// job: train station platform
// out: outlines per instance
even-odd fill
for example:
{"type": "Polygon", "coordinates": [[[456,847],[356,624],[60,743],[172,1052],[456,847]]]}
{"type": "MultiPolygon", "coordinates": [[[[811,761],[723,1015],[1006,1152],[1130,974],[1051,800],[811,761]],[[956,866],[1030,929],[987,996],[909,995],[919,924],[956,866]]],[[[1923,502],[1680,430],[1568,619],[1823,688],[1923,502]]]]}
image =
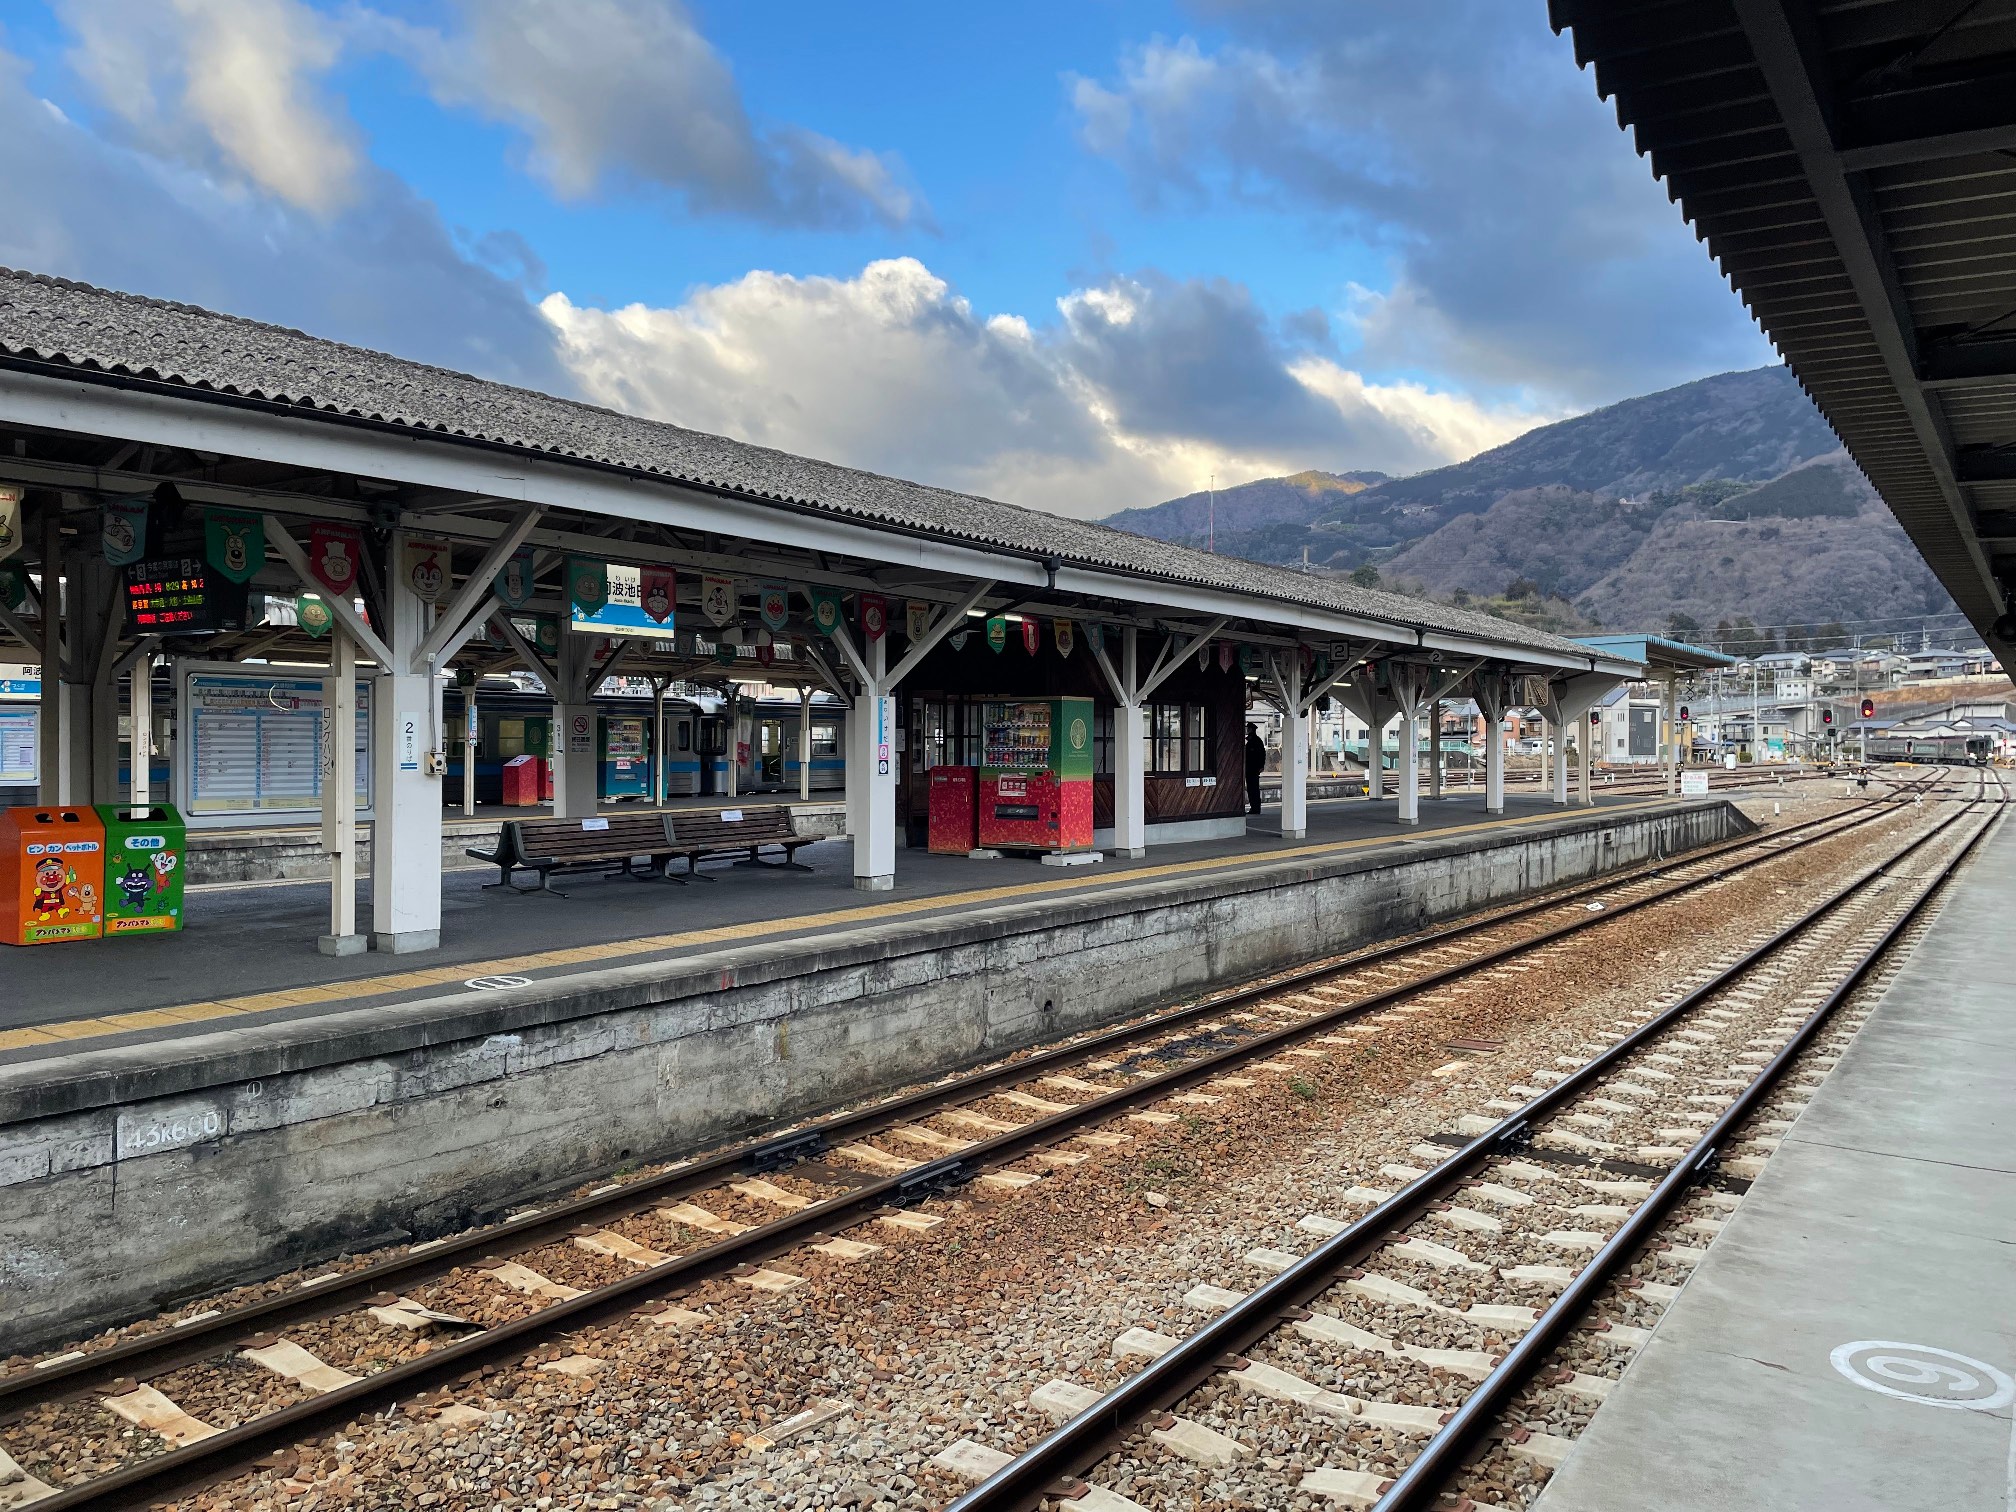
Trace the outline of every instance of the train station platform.
{"type": "Polygon", "coordinates": [[[2016,899],[2016,826],[2004,820],[1975,857],[1871,1017],[1790,1132],[1536,1505],[1540,1512],[1723,1512],[1727,1509],[1821,1512],[1860,1507],[1919,1512],[2016,1507],[2016,1385],[2016,942],[2008,927],[2016,899]]]}
{"type": "MultiPolygon", "coordinates": [[[[1500,831],[1571,821],[1589,812],[1529,795],[1509,797],[1502,818],[1484,813],[1481,791],[1425,805],[1419,828],[1397,829],[1391,804],[1347,799],[1312,804],[1308,839],[1284,845],[1276,809],[1264,809],[1242,837],[1158,846],[1146,858],[1059,869],[1014,856],[990,861],[903,851],[895,890],[868,903],[852,886],[851,848],[845,837],[816,842],[797,853],[806,870],[711,863],[688,885],[590,876],[560,879],[565,897],[489,889],[497,868],[472,862],[445,874],[443,946],[418,966],[376,954],[324,957],[313,946],[329,909],[327,880],[192,885],[181,933],[13,950],[5,957],[11,990],[0,1004],[0,1065],[92,1046],[124,1045],[461,992],[493,990],[615,966],[644,966],[731,945],[788,942],[839,929],[945,917],[980,908],[1159,885],[1174,887],[1242,868],[1413,846],[1428,836],[1485,838],[1500,831]]],[[[1602,812],[1662,807],[1674,801],[1637,795],[1599,798],[1602,812]]],[[[369,913],[361,884],[359,917],[369,913]]]]}

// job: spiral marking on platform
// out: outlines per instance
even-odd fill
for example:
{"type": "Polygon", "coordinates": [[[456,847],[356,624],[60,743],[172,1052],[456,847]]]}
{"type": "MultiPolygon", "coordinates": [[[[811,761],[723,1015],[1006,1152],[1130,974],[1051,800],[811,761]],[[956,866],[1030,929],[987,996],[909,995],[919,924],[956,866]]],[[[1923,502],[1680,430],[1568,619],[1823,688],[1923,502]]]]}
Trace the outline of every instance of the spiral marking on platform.
{"type": "Polygon", "coordinates": [[[1897,1341],[1863,1340],[1841,1344],[1830,1353],[1830,1361],[1839,1373],[1859,1388],[1934,1407],[1991,1412],[2016,1402],[2016,1381],[1992,1364],[1934,1346],[1897,1341]]]}

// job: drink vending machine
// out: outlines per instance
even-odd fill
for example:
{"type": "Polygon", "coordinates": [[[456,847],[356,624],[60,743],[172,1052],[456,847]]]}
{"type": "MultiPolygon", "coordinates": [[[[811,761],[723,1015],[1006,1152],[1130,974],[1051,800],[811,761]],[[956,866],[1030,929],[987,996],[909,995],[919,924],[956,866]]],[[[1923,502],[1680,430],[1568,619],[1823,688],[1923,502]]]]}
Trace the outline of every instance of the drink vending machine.
{"type": "Polygon", "coordinates": [[[1068,851],[1090,849],[1093,835],[1093,710],[1090,698],[1065,698],[988,702],[983,705],[983,758],[979,776],[979,845],[986,848],[1068,851]]]}

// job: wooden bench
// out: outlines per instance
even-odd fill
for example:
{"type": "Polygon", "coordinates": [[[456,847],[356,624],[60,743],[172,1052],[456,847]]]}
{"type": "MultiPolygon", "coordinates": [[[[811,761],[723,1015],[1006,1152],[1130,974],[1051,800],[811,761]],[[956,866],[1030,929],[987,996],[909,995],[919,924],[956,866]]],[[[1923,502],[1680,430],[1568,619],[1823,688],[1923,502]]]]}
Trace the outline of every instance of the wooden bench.
{"type": "Polygon", "coordinates": [[[667,814],[653,813],[576,819],[542,818],[504,822],[495,850],[466,849],[468,856],[499,866],[501,879],[485,888],[511,887],[520,892],[541,890],[565,897],[550,884],[554,875],[613,872],[645,879],[684,882],[667,871],[669,859],[682,848],[672,842],[667,814]],[[535,887],[518,884],[512,878],[518,870],[536,871],[539,880],[535,887]],[[649,857],[649,870],[640,874],[634,867],[638,857],[649,857]]]}
{"type": "Polygon", "coordinates": [[[673,812],[666,815],[675,853],[688,861],[688,876],[703,875],[696,870],[700,860],[724,856],[742,856],[741,864],[808,871],[812,868],[794,861],[796,850],[815,841],[795,834],[789,806],[775,805],[706,813],[673,812]],[[759,853],[766,848],[783,850],[783,861],[764,861],[759,853]]]}

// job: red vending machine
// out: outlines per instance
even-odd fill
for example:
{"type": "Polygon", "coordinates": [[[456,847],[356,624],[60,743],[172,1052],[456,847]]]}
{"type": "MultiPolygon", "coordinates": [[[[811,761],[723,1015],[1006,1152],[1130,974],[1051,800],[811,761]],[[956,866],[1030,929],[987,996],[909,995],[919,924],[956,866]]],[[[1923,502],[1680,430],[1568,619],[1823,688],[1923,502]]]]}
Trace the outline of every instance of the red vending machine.
{"type": "Polygon", "coordinates": [[[979,776],[979,842],[982,847],[1066,851],[1090,849],[1093,835],[1092,767],[1092,701],[1086,697],[990,702],[983,706],[984,751],[979,776]]]}
{"type": "Polygon", "coordinates": [[[930,853],[965,855],[977,847],[977,768],[965,766],[939,765],[929,770],[928,849],[930,853]]]}

